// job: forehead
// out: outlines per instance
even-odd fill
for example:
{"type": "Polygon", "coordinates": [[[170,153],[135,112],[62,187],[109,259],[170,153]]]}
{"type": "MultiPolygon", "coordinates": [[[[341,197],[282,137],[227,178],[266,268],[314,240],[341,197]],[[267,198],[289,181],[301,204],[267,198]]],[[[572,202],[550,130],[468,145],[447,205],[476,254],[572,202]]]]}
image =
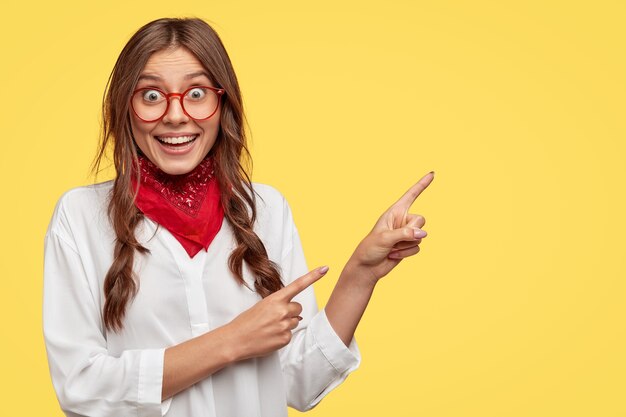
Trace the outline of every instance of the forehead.
{"type": "Polygon", "coordinates": [[[150,78],[157,77],[166,81],[175,81],[183,79],[190,74],[204,73],[208,79],[208,74],[201,63],[194,54],[187,49],[182,47],[178,47],[167,49],[153,53],[148,60],[141,73],[142,76],[148,75],[153,77],[141,77],[144,78],[150,78]]]}

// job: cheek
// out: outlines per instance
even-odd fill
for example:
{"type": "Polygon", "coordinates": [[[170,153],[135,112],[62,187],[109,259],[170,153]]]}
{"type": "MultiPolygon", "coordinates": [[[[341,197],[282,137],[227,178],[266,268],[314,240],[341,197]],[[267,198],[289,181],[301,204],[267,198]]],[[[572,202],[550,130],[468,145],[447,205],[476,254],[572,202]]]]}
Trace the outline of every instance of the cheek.
{"type": "Polygon", "coordinates": [[[151,135],[151,130],[147,126],[143,126],[143,123],[136,121],[134,117],[131,116],[131,131],[137,145],[140,145],[148,142],[151,135]]]}
{"type": "Polygon", "coordinates": [[[206,121],[205,121],[209,129],[213,131],[218,130],[219,130],[221,124],[222,116],[222,110],[223,109],[219,108],[216,112],[211,118],[206,121]]]}
{"type": "Polygon", "coordinates": [[[203,128],[206,132],[210,133],[213,136],[217,135],[217,134],[220,130],[221,123],[220,122],[220,117],[219,113],[215,115],[209,120],[207,122],[203,128]]]}

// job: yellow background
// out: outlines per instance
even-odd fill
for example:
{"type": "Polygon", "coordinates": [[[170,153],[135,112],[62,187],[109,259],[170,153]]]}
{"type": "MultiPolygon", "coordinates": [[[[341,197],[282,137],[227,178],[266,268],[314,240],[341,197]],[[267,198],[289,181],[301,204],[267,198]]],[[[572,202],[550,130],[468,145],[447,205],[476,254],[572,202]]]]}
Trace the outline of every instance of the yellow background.
{"type": "MultiPolygon", "coordinates": [[[[291,203],[310,267],[329,263],[331,272],[314,287],[323,306],[345,261],[381,213],[424,173],[435,169],[436,178],[411,210],[426,216],[428,233],[419,255],[403,261],[380,285],[356,335],[364,358],[360,369],[308,415],[313,416],[626,416],[626,262],[625,143],[626,11],[623,1],[386,1],[246,2],[188,1],[27,2],[2,6],[2,27],[0,180],[2,193],[0,264],[1,369],[2,415],[61,416],[49,377],[41,329],[43,237],[55,203],[64,190],[94,181],[87,172],[96,148],[101,97],[110,71],[126,40],[144,23],[162,16],[198,16],[210,20],[226,45],[239,78],[252,131],[253,180],[274,185],[291,203]]],[[[97,180],[110,179],[110,170],[97,180]]]]}

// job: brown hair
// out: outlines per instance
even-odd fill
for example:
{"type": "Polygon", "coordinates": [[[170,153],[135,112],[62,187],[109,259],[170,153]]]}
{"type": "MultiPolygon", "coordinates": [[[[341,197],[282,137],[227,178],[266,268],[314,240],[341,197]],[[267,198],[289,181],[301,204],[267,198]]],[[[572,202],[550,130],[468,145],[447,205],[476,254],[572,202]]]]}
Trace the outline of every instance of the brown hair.
{"type": "Polygon", "coordinates": [[[133,35],[122,50],[108,80],[102,107],[102,128],[99,149],[92,167],[96,175],[110,143],[113,148],[113,160],[116,173],[108,207],[108,215],[116,235],[113,262],[105,278],[104,286],[105,302],[103,314],[106,328],[115,331],[121,331],[127,304],[138,292],[138,283],[132,268],[135,251],[149,253],[136,239],[134,232],[143,215],[135,206],[130,179],[132,167],[137,166],[137,149],[131,132],[129,107],[131,94],[148,59],[155,52],[174,47],[186,47],[203,64],[215,86],[225,90],[221,106],[220,129],[215,143],[209,152],[214,157],[215,175],[222,193],[220,197],[225,216],[232,226],[238,244],[229,257],[229,267],[239,283],[243,285],[242,265],[245,260],[255,277],[255,289],[263,298],[283,287],[278,265],[269,259],[263,243],[253,230],[256,214],[256,198],[245,166],[251,165],[251,158],[247,147],[244,126],[246,121],[238,82],[228,55],[218,35],[210,25],[198,18],[162,18],[146,24],[133,35]]]}

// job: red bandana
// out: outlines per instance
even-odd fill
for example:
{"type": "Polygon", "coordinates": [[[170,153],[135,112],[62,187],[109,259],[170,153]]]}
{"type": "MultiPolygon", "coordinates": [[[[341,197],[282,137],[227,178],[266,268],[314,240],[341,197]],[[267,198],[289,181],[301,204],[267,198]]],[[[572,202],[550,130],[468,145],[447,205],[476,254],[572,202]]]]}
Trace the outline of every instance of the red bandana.
{"type": "MultiPolygon", "coordinates": [[[[220,191],[218,183],[213,174],[213,161],[211,157],[205,159],[191,172],[181,175],[170,175],[162,171],[145,156],[139,154],[139,162],[141,183],[135,204],[138,209],[146,216],[167,229],[181,244],[192,259],[203,247],[206,251],[210,244],[221,228],[224,214],[220,201],[220,191]]],[[[135,175],[131,175],[133,190],[137,187],[135,175]]]]}

